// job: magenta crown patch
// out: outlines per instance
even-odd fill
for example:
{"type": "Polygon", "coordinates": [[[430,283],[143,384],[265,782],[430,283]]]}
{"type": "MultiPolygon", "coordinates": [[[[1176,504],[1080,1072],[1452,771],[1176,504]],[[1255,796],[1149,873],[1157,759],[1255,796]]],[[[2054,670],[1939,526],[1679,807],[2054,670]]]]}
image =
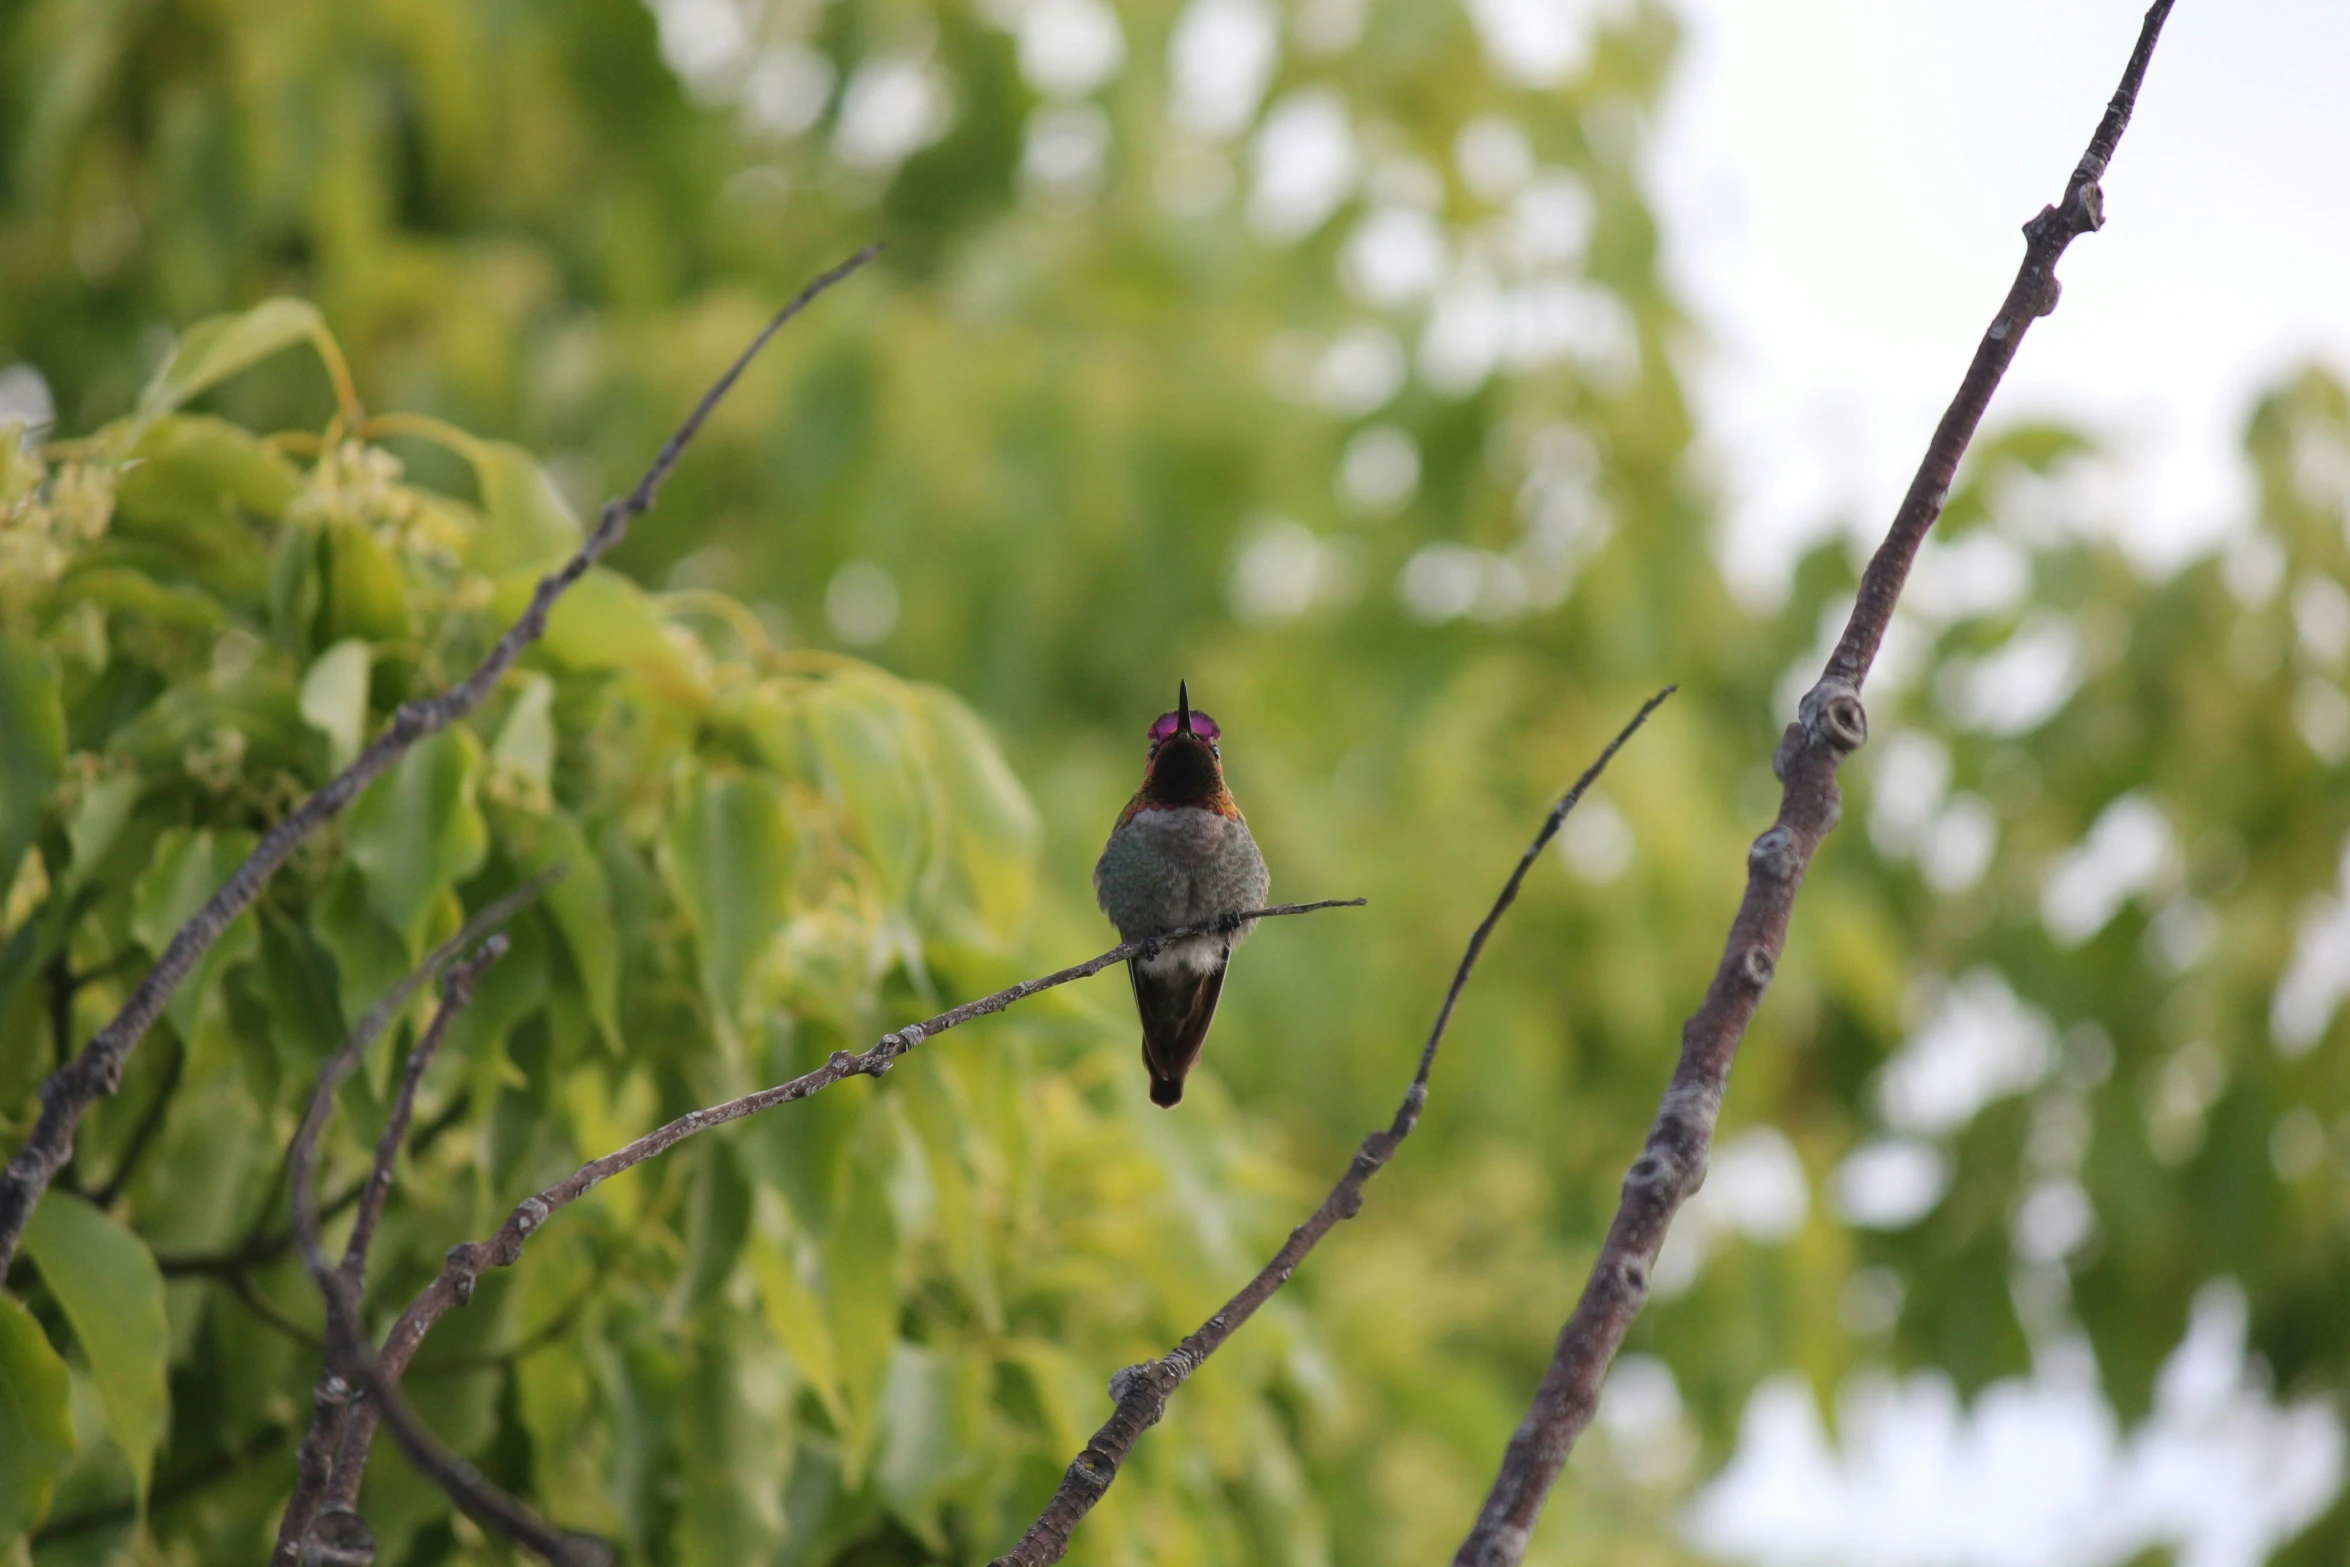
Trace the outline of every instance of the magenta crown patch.
{"type": "MultiPolygon", "coordinates": [[[[1193,708],[1190,712],[1191,731],[1197,737],[1212,744],[1220,740],[1220,729],[1213,719],[1200,710],[1193,708]]],[[[1169,711],[1158,718],[1151,727],[1149,739],[1154,747],[1177,733],[1179,718],[1179,711],[1169,711]]]]}

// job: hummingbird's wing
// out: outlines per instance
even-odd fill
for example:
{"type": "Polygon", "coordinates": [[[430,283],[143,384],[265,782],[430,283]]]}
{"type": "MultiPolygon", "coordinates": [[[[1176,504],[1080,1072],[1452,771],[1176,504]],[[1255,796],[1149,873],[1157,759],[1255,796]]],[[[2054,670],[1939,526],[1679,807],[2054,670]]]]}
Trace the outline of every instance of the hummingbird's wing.
{"type": "Polygon", "coordinates": [[[1151,1099],[1160,1107],[1172,1107],[1181,1100],[1185,1078],[1198,1057],[1215,1013],[1227,965],[1225,953],[1219,953],[1211,965],[1202,968],[1166,963],[1146,968],[1138,961],[1127,964],[1142,1025],[1142,1052],[1150,1078],[1151,1099]]]}

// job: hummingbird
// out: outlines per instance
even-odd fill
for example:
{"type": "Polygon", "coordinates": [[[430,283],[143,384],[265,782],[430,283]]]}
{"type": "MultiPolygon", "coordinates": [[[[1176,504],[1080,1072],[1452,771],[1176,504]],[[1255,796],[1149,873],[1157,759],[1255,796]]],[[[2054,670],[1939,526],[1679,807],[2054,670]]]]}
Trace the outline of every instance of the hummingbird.
{"type": "MultiPolygon", "coordinates": [[[[1121,812],[1093,873],[1097,901],[1126,943],[1265,906],[1270,874],[1222,774],[1218,725],[1205,713],[1192,709],[1183,681],[1177,709],[1161,715],[1151,726],[1142,785],[1121,812]]],[[[1191,936],[1127,963],[1142,1026],[1142,1049],[1154,1104],[1176,1106],[1212,1021],[1232,949],[1254,927],[1253,921],[1230,932],[1191,936]]]]}

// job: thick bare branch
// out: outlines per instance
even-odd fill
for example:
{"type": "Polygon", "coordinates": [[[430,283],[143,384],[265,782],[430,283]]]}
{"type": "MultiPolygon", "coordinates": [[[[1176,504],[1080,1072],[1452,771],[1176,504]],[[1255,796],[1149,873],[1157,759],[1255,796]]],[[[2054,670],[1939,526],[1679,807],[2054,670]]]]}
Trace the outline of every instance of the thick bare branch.
{"type": "Polygon", "coordinates": [[[595,527],[573,557],[539,583],[528,607],[467,677],[435,696],[402,705],[387,728],[352,764],[269,829],[253,852],[174,936],[119,1010],[71,1063],[60,1068],[40,1089],[42,1108],[33,1133],[0,1176],[0,1275],[7,1271],[34,1206],[71,1157],[79,1119],[94,1100],[117,1091],[126,1062],[178,987],[239,913],[248,907],[300,842],[350,804],[370,782],[393,766],[413,745],[476,709],[525,650],[542,636],[556,600],[623,539],[631,521],[651,508],[660,485],[712,410],[767,341],[819,295],[873,258],[877,247],[868,247],[813,281],[776,315],[704,396],[627,496],[606,503],[595,527]]]}
{"type": "Polygon", "coordinates": [[[2102,226],[2100,179],[2126,126],[2172,0],[2155,0],[2117,90],[2061,198],[2026,224],[2027,256],[1935,433],[1891,527],[1865,572],[1849,622],[1818,683],[1806,694],[1773,759],[1785,789],[1775,823],[1751,847],[1746,889],[1706,999],[1684,1027],[1681,1055],[1645,1147],[1625,1178],[1619,1208],[1529,1411],[1510,1441],[1481,1514],[1454,1559],[1456,1567],[1512,1567],[1522,1560],[1540,1509],[1575,1440],[1594,1414],[1606,1369],[1647,1295],[1651,1270],[1673,1213],[1702,1184],[1715,1123],[1736,1049],[1776,969],[1798,889],[1814,853],[1841,813],[1837,767],[1867,736],[1859,694],[1919,548],[1946,501],[1962,457],[2028,326],[2058,302],[2055,265],[2073,238],[2102,226]]]}
{"type": "Polygon", "coordinates": [[[1170,1398],[1198,1367],[1289,1280],[1297,1266],[1326,1233],[1361,1210],[1364,1187],[1416,1126],[1425,1104],[1431,1071],[1444,1033],[1489,936],[1517,896],[1526,875],[1579,800],[1620,749],[1675,688],[1668,687],[1649,700],[1553,807],[1469,942],[1420,1055],[1417,1070],[1390,1125],[1366,1136],[1344,1174],[1309,1218],[1294,1230],[1268,1263],[1218,1311],[1163,1358],[1122,1369],[1110,1381],[1114,1411],[1066,1471],[1057,1490],[1031,1528],[991,1567],[1040,1567],[1062,1560],[1074,1530],[1112,1483],[1141,1434],[1160,1419],[1170,1398]]]}
{"type": "MultiPolygon", "coordinates": [[[[347,1381],[361,1395],[338,1407],[339,1432],[318,1514],[321,1520],[349,1513],[357,1497],[379,1419],[392,1426],[404,1452],[437,1479],[443,1475],[427,1463],[439,1449],[399,1402],[396,1387],[431,1329],[452,1309],[466,1305],[483,1271],[516,1263],[530,1237],[555,1213],[610,1178],[658,1156],[697,1134],[809,1096],[851,1077],[884,1075],[899,1057],[958,1025],[1005,1010],[1025,999],[1192,936],[1229,933],[1252,921],[1363,905],[1364,898],[1284,905],[1248,911],[1113,948],[1082,963],[1025,981],[890,1033],[864,1052],[836,1052],[823,1066],[788,1082],[679,1117],[521,1202],[492,1237],[451,1248],[441,1273],[397,1318],[379,1352],[368,1356],[347,1381]],[[425,1443],[426,1460],[419,1460],[413,1442],[425,1443]]],[[[566,1561],[591,1548],[583,1536],[557,1535],[534,1523],[544,1538],[506,1530],[521,1543],[553,1561],[566,1561]]],[[[458,1478],[478,1494],[488,1484],[466,1469],[458,1478]]],[[[492,1529],[504,1526],[468,1504],[467,1511],[492,1529]]],[[[451,1493],[465,1506],[467,1497],[451,1482],[451,1493]]],[[[444,1467],[458,1461],[440,1453],[444,1467]]]]}

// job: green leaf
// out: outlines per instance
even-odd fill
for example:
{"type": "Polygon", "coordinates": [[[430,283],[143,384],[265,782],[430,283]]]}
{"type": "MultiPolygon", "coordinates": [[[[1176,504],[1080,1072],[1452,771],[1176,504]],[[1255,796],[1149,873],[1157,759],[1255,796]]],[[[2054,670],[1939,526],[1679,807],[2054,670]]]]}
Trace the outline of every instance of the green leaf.
{"type": "Polygon", "coordinates": [[[543,675],[523,676],[519,692],[492,745],[491,758],[494,765],[528,780],[543,793],[551,788],[557,741],[552,711],[554,683],[543,675]]]}
{"type": "Polygon", "coordinates": [[[243,767],[248,778],[268,767],[307,765],[316,744],[298,714],[296,684],[285,669],[273,663],[258,663],[248,669],[173,684],[110,735],[105,743],[110,754],[129,758],[159,780],[183,774],[191,747],[217,744],[220,729],[238,730],[246,739],[243,767]]]}
{"type": "Polygon", "coordinates": [[[170,1337],[165,1315],[163,1278],[145,1242],[88,1202],[69,1193],[52,1191],[35,1211],[24,1232],[24,1246],[72,1328],[95,1381],[111,1432],[130,1463],[143,1507],[154,1454],[165,1432],[168,1412],[167,1367],[170,1337]]]}
{"type": "Polygon", "coordinates": [[[298,1076],[338,1048],[350,1034],[343,1008],[335,961],[306,925],[266,909],[261,920],[260,944],[263,1000],[282,1067],[298,1076]]]}
{"type": "Polygon", "coordinates": [[[167,498],[225,499],[252,513],[271,518],[280,517],[301,490],[300,470],[277,450],[239,426],[205,415],[178,415],[158,420],[143,433],[123,474],[118,492],[118,506],[136,509],[146,501],[167,498]]]}
{"type": "Polygon", "coordinates": [[[949,1367],[938,1353],[902,1341],[894,1346],[883,1382],[879,1406],[880,1444],[874,1467],[874,1483],[900,1521],[935,1550],[944,1550],[947,1542],[938,1517],[939,1493],[956,1468],[959,1442],[949,1367]]]}
{"type": "Polygon", "coordinates": [[[226,627],[231,616],[212,595],[197,588],[161,582],[144,572],[124,566],[100,564],[70,570],[61,585],[61,596],[92,603],[106,610],[145,619],[164,627],[193,631],[204,631],[226,627]]]}
{"type": "Polygon", "coordinates": [[[217,419],[183,415],[163,419],[145,433],[121,468],[113,520],[107,540],[88,553],[182,587],[195,587],[243,611],[257,610],[267,602],[271,541],[253,522],[282,516],[301,487],[300,474],[285,457],[250,433],[217,419]]]}
{"type": "Polygon", "coordinates": [[[539,1499],[568,1525],[610,1534],[620,1525],[604,1486],[603,1463],[612,1436],[597,1407],[585,1354],[568,1342],[558,1351],[524,1356],[514,1368],[515,1402],[521,1424],[531,1440],[531,1476],[539,1499]]]}
{"type": "Polygon", "coordinates": [[[0,635],[0,883],[10,878],[36,835],[62,773],[66,731],[56,659],[43,648],[21,638],[0,635]]]}
{"type": "Polygon", "coordinates": [[[357,1018],[404,978],[412,966],[410,951],[399,933],[376,910],[365,878],[356,866],[348,866],[314,905],[309,923],[314,933],[333,958],[343,1018],[357,1018]]]}
{"type": "Polygon", "coordinates": [[[882,1384],[897,1338],[897,1225],[886,1191],[896,1152],[896,1130],[884,1100],[869,1100],[846,1173],[846,1192],[823,1246],[826,1306],[850,1419],[843,1433],[844,1465],[854,1485],[859,1483],[873,1452],[882,1384]]]}
{"type": "Polygon", "coordinates": [[[779,783],[762,774],[689,768],[682,773],[662,864],[693,931],[701,980],[722,1039],[738,1041],[745,1006],[751,999],[750,978],[785,919],[792,858],[792,832],[779,783]]]}
{"type": "Polygon", "coordinates": [[[142,778],[133,770],[116,771],[81,790],[65,826],[71,858],[64,883],[70,891],[83,887],[114,844],[136,804],[142,788],[142,778]]]}
{"type": "Polygon", "coordinates": [[[487,846],[487,828],[475,799],[480,745],[469,730],[457,726],[416,744],[388,773],[371,784],[351,810],[346,840],[350,859],[365,880],[374,907],[403,938],[412,956],[419,951],[425,923],[437,900],[481,865],[487,846]]]}
{"type": "Polygon", "coordinates": [[[588,1009],[608,1040],[620,1041],[617,1013],[621,952],[604,865],[574,819],[558,807],[542,815],[501,807],[494,812],[498,840],[528,874],[535,874],[560,863],[566,874],[548,889],[544,899],[585,991],[588,1009]]]}
{"type": "Polygon", "coordinates": [[[68,1370],[29,1311],[14,1299],[0,1293],[0,1547],[19,1538],[44,1517],[56,1478],[73,1452],[68,1370]]]}
{"type": "Polygon", "coordinates": [[[686,1256],[672,1297],[677,1310],[689,1318],[700,1313],[733,1276],[751,1228],[753,1194],[732,1144],[720,1139],[703,1139],[705,1150],[699,1161],[685,1216],[686,1256]]]}
{"type": "Polygon", "coordinates": [[[579,547],[583,529],[532,454],[507,442],[479,441],[470,450],[482,502],[483,521],[474,538],[470,565],[493,578],[520,571],[542,571],[564,560],[579,547]]]}
{"type": "Polygon", "coordinates": [[[157,372],[140,395],[135,417],[142,426],[172,411],[210,387],[286,347],[305,341],[320,345],[322,356],[331,352],[331,340],[317,307],[303,300],[276,297],[241,314],[215,316],[194,324],[182,337],[175,353],[157,372]]]}
{"type": "Polygon", "coordinates": [[[369,709],[370,646],[363,640],[349,637],[330,646],[314,660],[302,679],[298,707],[303,720],[327,738],[330,768],[338,772],[350,765],[364,745],[369,709]]]}
{"type": "Polygon", "coordinates": [[[292,523],[280,531],[271,559],[268,587],[268,609],[272,633],[298,651],[306,651],[318,619],[324,593],[319,536],[310,526],[292,523]]]}
{"type": "Polygon", "coordinates": [[[806,722],[823,767],[826,793],[848,820],[853,839],[879,874],[888,901],[901,908],[909,903],[927,848],[934,803],[916,763],[919,740],[912,717],[890,686],[874,679],[846,676],[822,682],[807,701],[806,722]]]}
{"type": "Polygon", "coordinates": [[[329,639],[356,637],[379,642],[397,642],[407,639],[413,631],[398,563],[364,524],[336,518],[324,529],[324,610],[321,634],[329,639]]]}
{"type": "Polygon", "coordinates": [[[995,1272],[988,1228],[979,1220],[973,1192],[971,1151],[984,1148],[986,1140],[968,1103],[961,1098],[945,1057],[930,1055],[906,1064],[897,1077],[897,1098],[925,1156],[936,1212],[936,1226],[947,1261],[982,1325],[992,1332],[1001,1332],[1004,1326],[1000,1284],[995,1272]]]}
{"type": "MultiPolygon", "coordinates": [[[[641,588],[627,578],[607,569],[595,568],[583,575],[553,607],[540,648],[545,656],[563,668],[576,671],[632,669],[654,673],[681,692],[692,688],[684,665],[661,620],[641,588]]],[[[492,599],[492,613],[507,621],[520,615],[531,599],[541,574],[527,570],[501,578],[492,599]]]]}
{"type": "Polygon", "coordinates": [[[1036,862],[1042,837],[1041,819],[1032,801],[981,721],[958,699],[940,687],[924,685],[913,688],[916,707],[927,733],[931,760],[946,807],[946,891],[951,901],[975,916],[984,934],[1000,941],[1016,931],[1034,896],[1036,862]]]}
{"type": "Polygon", "coordinates": [[[774,1346],[738,1327],[733,1312],[708,1313],[692,1351],[681,1397],[678,1443],[685,1493],[679,1519],[678,1560],[717,1567],[763,1567],[774,1558],[784,1536],[783,1493],[791,1458],[787,1370],[774,1346]]]}
{"type": "Polygon", "coordinates": [[[745,1247],[744,1260],[757,1289],[762,1311],[771,1332],[790,1356],[803,1379],[816,1394],[837,1430],[847,1430],[848,1413],[843,1397],[837,1355],[822,1301],[797,1272],[782,1247],[764,1235],[754,1235],[745,1247]]]}
{"type": "MultiPolygon", "coordinates": [[[[173,828],[160,835],[148,864],[133,884],[130,932],[150,954],[160,956],[177,930],[215,893],[258,842],[254,834],[237,830],[173,828]]],[[[253,913],[249,908],[231,921],[167,1004],[167,1013],[184,1035],[191,1034],[206,991],[214,977],[252,953],[254,941],[253,913]]]]}

